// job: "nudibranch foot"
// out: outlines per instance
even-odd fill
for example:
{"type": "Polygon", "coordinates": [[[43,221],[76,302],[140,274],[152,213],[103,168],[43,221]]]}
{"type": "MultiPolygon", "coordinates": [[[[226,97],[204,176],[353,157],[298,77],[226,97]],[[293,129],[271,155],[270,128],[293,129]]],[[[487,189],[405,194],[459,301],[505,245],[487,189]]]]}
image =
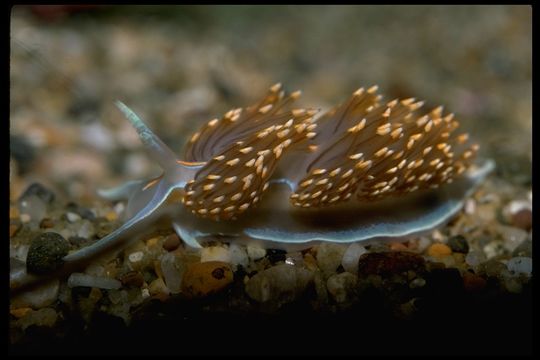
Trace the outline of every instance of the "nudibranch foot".
{"type": "Polygon", "coordinates": [[[286,183],[277,183],[269,189],[268,200],[252,211],[251,216],[239,218],[236,222],[216,222],[181,212],[177,215],[181,220],[176,220],[175,229],[181,238],[188,239],[190,244],[200,244],[220,236],[238,243],[255,244],[262,247],[289,250],[304,249],[322,242],[344,243],[361,242],[365,244],[382,241],[404,241],[412,237],[427,233],[443,225],[459,212],[466,197],[470,195],[493,169],[495,165],[492,160],[486,160],[481,166],[473,167],[462,177],[442,188],[421,191],[403,195],[398,198],[392,197],[372,203],[345,203],[330,209],[324,208],[310,214],[290,208],[288,203],[283,200],[290,189],[286,183]]]}

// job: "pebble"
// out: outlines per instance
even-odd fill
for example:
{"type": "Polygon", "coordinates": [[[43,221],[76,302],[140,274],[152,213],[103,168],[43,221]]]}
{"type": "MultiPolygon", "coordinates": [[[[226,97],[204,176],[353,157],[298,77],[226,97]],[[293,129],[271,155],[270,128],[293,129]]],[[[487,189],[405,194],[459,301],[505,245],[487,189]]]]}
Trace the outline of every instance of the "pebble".
{"type": "Polygon", "coordinates": [[[518,276],[522,274],[528,277],[532,276],[532,258],[528,257],[514,257],[508,261],[506,265],[511,274],[515,276],[518,276]]]}
{"type": "Polygon", "coordinates": [[[524,230],[529,230],[532,225],[532,201],[522,200],[511,200],[503,209],[503,213],[508,221],[509,220],[511,224],[520,228],[524,230]]]}
{"type": "Polygon", "coordinates": [[[48,306],[54,303],[58,297],[60,281],[58,279],[54,279],[44,284],[29,291],[25,291],[18,295],[10,299],[10,306],[17,308],[24,307],[31,307],[37,309],[48,306]]]}
{"type": "Polygon", "coordinates": [[[343,266],[344,270],[352,274],[356,274],[358,270],[358,261],[360,256],[367,252],[366,248],[356,243],[351,243],[347,248],[342,257],[341,264],[343,266]]]}
{"type": "Polygon", "coordinates": [[[40,221],[45,217],[47,209],[47,204],[40,198],[36,195],[29,195],[19,200],[19,211],[21,214],[30,216],[30,219],[36,222],[40,221]]]}
{"type": "Polygon", "coordinates": [[[259,272],[249,279],[245,286],[245,290],[249,297],[256,301],[261,302],[275,301],[279,304],[286,303],[292,301],[306,289],[309,283],[313,282],[313,273],[306,269],[299,267],[285,264],[281,264],[259,272]]]}
{"type": "Polygon", "coordinates": [[[119,289],[122,285],[120,281],[116,279],[104,277],[93,276],[81,273],[72,273],[68,279],[67,283],[69,288],[80,287],[78,286],[87,287],[94,287],[102,289],[119,289]]]}
{"type": "Polygon", "coordinates": [[[251,246],[247,246],[247,253],[249,258],[253,261],[260,259],[266,256],[266,250],[263,248],[251,246]]]}
{"type": "Polygon", "coordinates": [[[91,264],[87,266],[84,272],[85,274],[93,276],[100,276],[104,275],[105,271],[104,267],[100,265],[97,263],[91,263],[91,264]]]}
{"type": "Polygon", "coordinates": [[[219,292],[227,287],[233,280],[233,271],[228,263],[220,261],[210,261],[205,262],[189,264],[184,274],[182,281],[182,292],[188,297],[202,297],[219,292]]]}
{"type": "Polygon", "coordinates": [[[522,292],[522,287],[523,289],[522,283],[517,280],[516,278],[510,277],[504,277],[502,281],[505,287],[508,292],[518,294],[522,292]]]}
{"type": "Polygon", "coordinates": [[[302,266],[304,265],[304,261],[303,254],[300,252],[290,252],[286,254],[285,264],[292,265],[302,266]]]}
{"type": "Polygon", "coordinates": [[[321,271],[317,269],[313,273],[313,282],[314,286],[317,296],[318,301],[323,304],[327,303],[328,301],[329,294],[328,293],[327,287],[327,283],[325,280],[321,271]]]}
{"type": "Polygon", "coordinates": [[[408,247],[404,244],[400,242],[391,242],[389,245],[391,251],[407,251],[408,249],[408,247]]]}
{"type": "Polygon", "coordinates": [[[30,215],[25,213],[24,213],[20,215],[20,219],[22,223],[29,223],[31,220],[32,219],[30,215]]]}
{"type": "Polygon", "coordinates": [[[91,239],[95,234],[94,226],[93,225],[89,220],[85,219],[84,219],[78,224],[80,225],[76,233],[77,236],[82,238],[91,239]]]}
{"type": "Polygon", "coordinates": [[[525,230],[515,227],[503,225],[498,225],[496,230],[504,239],[504,248],[511,252],[528,237],[528,233],[525,230]]]}
{"type": "Polygon", "coordinates": [[[426,283],[425,279],[419,277],[414,279],[409,283],[409,287],[412,289],[416,288],[420,288],[424,286],[426,283]]]}
{"type": "Polygon", "coordinates": [[[70,246],[68,241],[58,233],[52,232],[46,232],[39,235],[32,240],[28,253],[26,261],[28,271],[33,273],[40,274],[46,273],[54,270],[60,267],[63,263],[62,258],[68,253],[70,246]]]}
{"type": "Polygon", "coordinates": [[[303,257],[303,261],[306,267],[307,268],[312,271],[314,271],[319,270],[318,266],[317,261],[310,252],[306,252],[303,257]]]}
{"type": "Polygon", "coordinates": [[[29,141],[27,137],[11,134],[10,135],[9,145],[10,147],[10,156],[16,159],[21,175],[31,170],[34,160],[36,156],[36,149],[33,144],[29,141]]]}
{"type": "Polygon", "coordinates": [[[469,250],[469,245],[465,237],[461,235],[457,235],[449,238],[448,243],[448,245],[453,252],[462,253],[466,254],[469,250]]]}
{"type": "Polygon", "coordinates": [[[75,213],[84,219],[91,220],[91,221],[95,220],[96,216],[95,212],[91,210],[81,206],[73,202],[71,202],[66,205],[66,210],[71,213],[75,213]]]}
{"type": "Polygon", "coordinates": [[[10,219],[18,219],[20,215],[18,208],[14,206],[10,206],[10,208],[9,215],[10,219]]]}
{"type": "Polygon", "coordinates": [[[234,243],[233,243],[229,245],[229,253],[230,263],[234,265],[240,265],[244,267],[248,267],[249,261],[248,255],[244,247],[234,243]]]}
{"type": "Polygon", "coordinates": [[[530,209],[526,208],[518,211],[512,215],[511,221],[512,225],[523,230],[528,231],[532,228],[532,212],[530,209]]]}
{"type": "Polygon", "coordinates": [[[128,258],[130,262],[134,263],[139,262],[143,259],[144,255],[145,254],[141,251],[137,251],[139,252],[136,252],[129,254],[128,258]]]}
{"type": "Polygon", "coordinates": [[[359,274],[365,276],[373,274],[376,275],[380,275],[397,274],[411,270],[420,273],[424,271],[426,264],[424,258],[420,255],[409,252],[397,252],[368,253],[361,256],[359,260],[358,268],[359,274]]]}
{"type": "Polygon", "coordinates": [[[117,203],[119,204],[114,205],[114,211],[117,215],[118,216],[122,215],[126,209],[126,205],[122,202],[117,203]]]}
{"type": "Polygon", "coordinates": [[[29,249],[29,245],[23,244],[18,245],[14,245],[10,244],[10,259],[14,258],[22,262],[23,262],[24,266],[23,266],[26,270],[26,262],[27,256],[29,249]]]}
{"type": "Polygon", "coordinates": [[[109,221],[114,221],[118,219],[118,216],[116,212],[114,211],[109,211],[103,216],[109,221]]]}
{"type": "Polygon", "coordinates": [[[51,308],[44,308],[34,311],[28,312],[27,316],[25,316],[18,320],[18,323],[24,331],[28,327],[32,325],[49,327],[53,327],[57,320],[58,316],[55,310],[51,308]]]}
{"type": "Polygon", "coordinates": [[[432,243],[431,239],[430,238],[426,236],[423,236],[419,238],[418,245],[417,244],[419,253],[420,252],[424,252],[432,243]]]}
{"type": "Polygon", "coordinates": [[[437,242],[446,242],[446,238],[442,233],[440,230],[436,229],[431,234],[432,239],[436,241],[437,242]]]}
{"type": "Polygon", "coordinates": [[[18,319],[25,316],[29,313],[33,311],[32,308],[28,307],[24,307],[22,308],[11,309],[9,313],[18,319]]]}
{"type": "Polygon", "coordinates": [[[478,269],[478,273],[483,273],[488,276],[491,277],[497,277],[497,278],[501,277],[504,272],[508,270],[507,269],[506,265],[499,261],[494,259],[491,259],[481,264],[478,269]]]}
{"type": "Polygon", "coordinates": [[[219,261],[229,263],[230,261],[230,255],[229,250],[221,246],[211,246],[209,247],[204,247],[201,251],[201,262],[219,261]]]}
{"type": "Polygon", "coordinates": [[[24,192],[20,197],[19,201],[25,200],[30,197],[34,197],[34,196],[46,204],[49,204],[53,202],[55,198],[55,194],[40,183],[32,183],[24,192]]]}
{"type": "Polygon", "coordinates": [[[152,281],[148,287],[149,294],[163,301],[168,297],[170,292],[166,285],[165,284],[162,278],[158,278],[153,281],[152,281]]]}
{"type": "Polygon", "coordinates": [[[483,251],[487,257],[489,259],[502,255],[505,253],[505,248],[503,244],[499,241],[493,241],[485,245],[482,249],[483,251]]]}
{"type": "Polygon", "coordinates": [[[100,239],[112,232],[115,228],[116,226],[114,222],[110,222],[105,218],[98,218],[94,221],[95,235],[100,239]]]}
{"type": "Polygon", "coordinates": [[[344,303],[348,301],[351,301],[354,296],[355,291],[358,280],[357,276],[348,272],[344,272],[339,274],[335,274],[329,277],[327,281],[327,286],[328,292],[332,297],[336,303],[344,303]]]}
{"type": "Polygon", "coordinates": [[[487,258],[483,252],[473,250],[466,255],[465,260],[466,264],[467,264],[472,267],[476,267],[487,260],[487,258]]]}
{"type": "Polygon", "coordinates": [[[464,289],[467,291],[473,292],[482,290],[486,285],[486,280],[479,276],[475,274],[468,271],[464,271],[462,275],[464,289]]]}
{"type": "Polygon", "coordinates": [[[168,236],[167,237],[163,243],[162,247],[167,251],[173,251],[177,249],[180,245],[181,241],[177,234],[173,233],[168,236]]]}
{"type": "Polygon", "coordinates": [[[48,218],[43,218],[41,222],[40,223],[40,228],[45,229],[53,228],[55,226],[55,222],[52,219],[48,218]]]}
{"type": "Polygon", "coordinates": [[[150,293],[148,289],[149,288],[145,288],[141,290],[141,297],[144,299],[148,298],[149,296],[150,298],[150,293]]]}
{"type": "Polygon", "coordinates": [[[77,236],[69,236],[68,240],[70,243],[71,244],[79,248],[80,247],[86,246],[90,244],[90,240],[89,239],[77,236]]]}
{"type": "Polygon", "coordinates": [[[452,254],[452,250],[448,245],[440,243],[434,243],[428,248],[427,253],[429,256],[438,257],[443,257],[448,256],[452,254]]]}
{"type": "Polygon", "coordinates": [[[181,292],[182,278],[184,269],[176,267],[176,256],[172,253],[167,253],[162,256],[160,264],[161,269],[165,283],[170,292],[174,294],[181,292]]]}
{"type": "Polygon", "coordinates": [[[81,220],[81,216],[79,214],[72,212],[67,212],[66,214],[66,218],[69,222],[73,223],[77,221],[81,220]]]}
{"type": "Polygon", "coordinates": [[[531,257],[532,255],[532,238],[530,235],[528,238],[515,248],[513,252],[512,251],[512,256],[520,256],[531,257]]]}
{"type": "Polygon", "coordinates": [[[21,225],[21,221],[15,220],[10,220],[10,224],[9,228],[10,234],[10,238],[16,235],[17,233],[20,229],[22,224],[21,225]]]}
{"type": "Polygon", "coordinates": [[[465,201],[464,210],[467,215],[471,215],[475,213],[476,209],[476,201],[473,199],[468,199],[465,201]]]}
{"type": "Polygon", "coordinates": [[[342,245],[327,243],[322,243],[318,248],[316,257],[319,267],[323,273],[323,275],[328,276],[336,272],[336,270],[341,264],[342,259],[344,254],[346,250],[346,247],[342,245]]]}
{"type": "Polygon", "coordinates": [[[140,272],[138,271],[130,271],[122,276],[121,275],[119,279],[124,286],[129,286],[142,287],[144,284],[144,278],[140,272]]]}
{"type": "Polygon", "coordinates": [[[476,213],[477,217],[483,221],[484,222],[489,222],[494,221],[496,217],[495,208],[492,204],[481,204],[483,205],[478,205],[475,213],[476,213]]]}

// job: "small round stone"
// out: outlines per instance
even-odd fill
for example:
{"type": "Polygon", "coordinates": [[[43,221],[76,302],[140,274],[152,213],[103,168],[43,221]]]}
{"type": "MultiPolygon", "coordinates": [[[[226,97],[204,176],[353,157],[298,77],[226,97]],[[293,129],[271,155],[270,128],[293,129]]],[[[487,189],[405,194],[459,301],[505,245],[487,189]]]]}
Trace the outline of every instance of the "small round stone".
{"type": "Polygon", "coordinates": [[[434,243],[428,248],[427,253],[430,256],[438,257],[442,257],[447,256],[452,254],[452,250],[448,245],[440,243],[434,243]]]}
{"type": "Polygon", "coordinates": [[[121,281],[123,286],[129,286],[142,287],[144,283],[144,279],[142,275],[139,271],[129,271],[129,272],[121,276],[120,276],[119,280],[121,281]]]}
{"type": "Polygon", "coordinates": [[[454,252],[467,254],[469,250],[469,245],[465,237],[461,235],[451,237],[448,241],[448,245],[451,249],[454,252]]]}
{"type": "Polygon", "coordinates": [[[409,287],[412,289],[415,288],[419,288],[423,287],[426,283],[425,279],[421,278],[416,278],[409,283],[409,287]]]}
{"type": "Polygon", "coordinates": [[[528,208],[523,208],[518,211],[512,215],[511,221],[513,226],[520,228],[524,230],[529,231],[532,227],[532,211],[528,208]]]}
{"type": "Polygon", "coordinates": [[[68,221],[72,223],[77,221],[81,220],[81,216],[76,213],[72,212],[68,212],[67,214],[66,212],[66,217],[68,221]]]}
{"type": "Polygon", "coordinates": [[[181,242],[181,241],[177,234],[172,234],[167,237],[163,243],[163,248],[168,251],[172,251],[176,250],[179,246],[181,242]]]}
{"type": "Polygon", "coordinates": [[[43,218],[41,222],[40,223],[40,228],[45,229],[51,228],[54,227],[55,224],[53,220],[49,218],[43,218]]]}
{"type": "Polygon", "coordinates": [[[68,241],[58,233],[52,232],[47,232],[41,234],[32,240],[28,253],[27,260],[27,268],[28,272],[40,274],[46,273],[54,270],[60,267],[63,263],[62,259],[68,252],[70,247],[68,241]]]}
{"type": "Polygon", "coordinates": [[[510,272],[514,275],[525,274],[523,275],[530,276],[532,273],[532,258],[528,257],[514,257],[507,262],[507,267],[510,272]]]}
{"type": "Polygon", "coordinates": [[[464,290],[473,292],[481,290],[485,287],[487,282],[481,277],[473,273],[466,271],[462,274],[464,290]]]}

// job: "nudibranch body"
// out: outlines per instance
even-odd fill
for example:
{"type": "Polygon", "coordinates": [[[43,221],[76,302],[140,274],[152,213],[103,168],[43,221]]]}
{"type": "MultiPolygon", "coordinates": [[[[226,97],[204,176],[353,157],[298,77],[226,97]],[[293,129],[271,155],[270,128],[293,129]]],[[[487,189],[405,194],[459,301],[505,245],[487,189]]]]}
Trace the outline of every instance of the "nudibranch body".
{"type": "Polygon", "coordinates": [[[128,240],[150,231],[157,220],[165,218],[189,246],[198,247],[207,240],[256,242],[260,246],[274,248],[307,247],[322,241],[339,243],[364,242],[385,239],[402,239],[434,228],[444,223],[460,210],[464,199],[485,177],[495,165],[490,160],[478,166],[471,163],[478,149],[477,145],[469,143],[468,134],[455,133],[458,123],[440,107],[420,115],[416,113],[423,103],[413,99],[395,100],[382,104],[376,86],[357,90],[347,101],[317,118],[315,109],[292,109],[290,104],[301,95],[298,91],[287,95],[277,83],[258,104],[244,109],[232,109],[221,118],[209,121],[189,139],[183,158],[179,159],[128,107],[118,101],[118,106],[137,131],[148,153],[163,168],[163,175],[151,180],[133,181],[114,189],[99,192],[110,200],[127,199],[127,221],[118,229],[94,244],[67,255],[64,259],[68,263],[84,260],[110,249],[123,246],[128,240]]]}

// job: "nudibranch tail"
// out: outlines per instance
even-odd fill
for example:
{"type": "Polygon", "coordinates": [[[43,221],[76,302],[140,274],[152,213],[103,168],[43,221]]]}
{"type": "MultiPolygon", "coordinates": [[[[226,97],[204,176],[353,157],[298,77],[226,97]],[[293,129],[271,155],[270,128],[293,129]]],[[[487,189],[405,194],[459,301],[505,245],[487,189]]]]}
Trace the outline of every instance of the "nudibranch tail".
{"type": "Polygon", "coordinates": [[[178,166],[176,155],[169,148],[158,136],[154,134],[152,130],[144,123],[142,119],[138,116],[128,107],[123,103],[119,101],[115,101],[116,105],[136,130],[149,155],[166,171],[174,171],[178,166]]]}

